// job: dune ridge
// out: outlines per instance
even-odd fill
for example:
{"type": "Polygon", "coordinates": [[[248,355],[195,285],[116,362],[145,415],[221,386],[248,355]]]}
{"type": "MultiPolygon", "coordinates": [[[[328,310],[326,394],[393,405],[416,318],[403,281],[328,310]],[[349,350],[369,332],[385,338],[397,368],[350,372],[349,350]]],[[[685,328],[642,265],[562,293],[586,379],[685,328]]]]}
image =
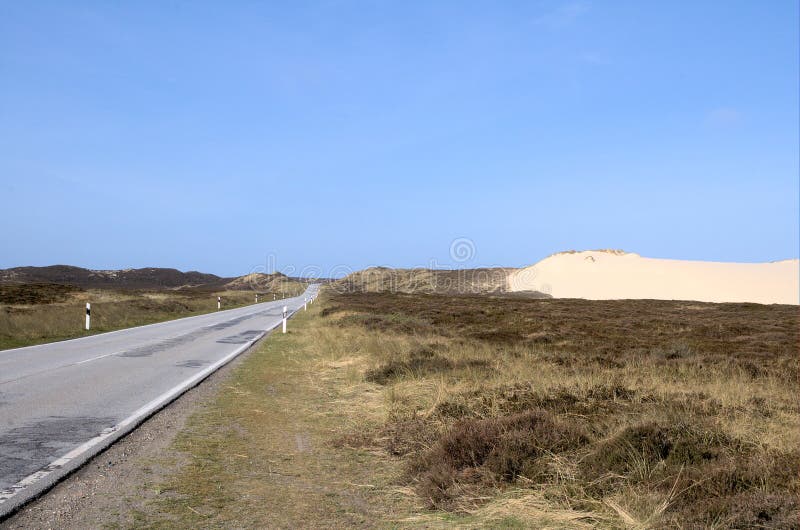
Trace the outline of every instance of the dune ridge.
{"type": "Polygon", "coordinates": [[[766,304],[800,304],[800,260],[794,259],[763,263],[746,263],[691,261],[650,258],[617,250],[599,250],[595,251],[571,251],[554,254],[529,267],[509,273],[507,289],[512,292],[537,290],[559,298],[580,298],[596,300],[626,299],[691,300],[709,302],[752,302],[766,304]]]}

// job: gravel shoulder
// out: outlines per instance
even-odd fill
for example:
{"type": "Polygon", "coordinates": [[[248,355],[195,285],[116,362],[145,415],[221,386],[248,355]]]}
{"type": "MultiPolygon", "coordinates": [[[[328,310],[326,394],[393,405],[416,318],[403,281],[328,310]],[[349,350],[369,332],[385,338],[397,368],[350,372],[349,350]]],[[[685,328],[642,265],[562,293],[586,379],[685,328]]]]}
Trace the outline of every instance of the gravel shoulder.
{"type": "Polygon", "coordinates": [[[170,449],[172,443],[192,413],[214,398],[233,370],[258,348],[268,336],[154,415],[129,434],[90,460],[83,466],[40,497],[25,506],[11,517],[0,523],[0,529],[43,528],[77,529],[126,526],[134,524],[132,514],[145,508],[146,504],[159,496],[158,484],[175,468],[179,467],[186,456],[170,449]]]}

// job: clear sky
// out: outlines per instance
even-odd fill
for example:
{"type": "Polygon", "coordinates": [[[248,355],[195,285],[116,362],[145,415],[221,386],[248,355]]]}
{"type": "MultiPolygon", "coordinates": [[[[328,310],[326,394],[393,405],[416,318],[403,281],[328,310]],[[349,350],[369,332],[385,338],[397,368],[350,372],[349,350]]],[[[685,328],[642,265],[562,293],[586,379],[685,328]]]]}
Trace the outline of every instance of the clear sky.
{"type": "Polygon", "coordinates": [[[537,1],[108,2],[0,0],[0,267],[62,263],[97,268],[161,266],[231,275],[243,274],[275,257],[277,267],[414,266],[454,264],[449,251],[454,238],[470,238],[477,252],[459,266],[531,264],[553,252],[570,249],[620,248],[651,257],[729,261],[766,261],[799,256],[798,1],[537,1]]]}

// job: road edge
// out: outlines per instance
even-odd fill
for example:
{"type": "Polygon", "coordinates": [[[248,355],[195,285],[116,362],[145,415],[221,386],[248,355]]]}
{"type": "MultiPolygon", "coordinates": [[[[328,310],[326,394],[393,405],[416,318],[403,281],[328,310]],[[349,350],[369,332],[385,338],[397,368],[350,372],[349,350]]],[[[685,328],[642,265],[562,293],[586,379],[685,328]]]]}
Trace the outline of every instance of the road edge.
{"type": "MultiPolygon", "coordinates": [[[[77,471],[116,442],[133,432],[136,428],[190,390],[196,387],[221,368],[252,348],[275,329],[282,325],[280,321],[262,332],[252,340],[198,373],[185,380],[138,409],[125,419],[86,442],[73,449],[40,470],[23,479],[10,488],[13,492],[4,497],[0,495],[0,523],[9,519],[27,505],[45,494],[59,483],[77,471]]],[[[287,319],[294,315],[295,311],[288,313],[287,319]]]]}

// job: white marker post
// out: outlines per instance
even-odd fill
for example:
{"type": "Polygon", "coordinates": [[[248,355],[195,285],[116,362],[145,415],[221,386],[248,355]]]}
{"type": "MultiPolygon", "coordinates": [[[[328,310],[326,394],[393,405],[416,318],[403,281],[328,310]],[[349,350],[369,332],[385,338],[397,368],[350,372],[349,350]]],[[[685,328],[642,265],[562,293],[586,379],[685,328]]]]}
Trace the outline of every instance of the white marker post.
{"type": "Polygon", "coordinates": [[[276,294],[273,294],[273,300],[276,300],[276,294]]]}
{"type": "Polygon", "coordinates": [[[218,296],[218,310],[222,309],[221,308],[221,298],[222,297],[218,296]]]}
{"type": "Polygon", "coordinates": [[[256,294],[255,297],[255,303],[258,303],[258,294],[256,294]]]}
{"type": "Polygon", "coordinates": [[[304,311],[307,310],[307,306],[308,300],[307,298],[304,298],[304,311]]]}
{"type": "Polygon", "coordinates": [[[90,310],[91,312],[90,304],[88,301],[86,304],[85,325],[85,330],[90,330],[90,310]]]}
{"type": "Polygon", "coordinates": [[[283,331],[284,335],[287,331],[287,321],[288,307],[284,305],[283,310],[282,333],[283,331]]]}

